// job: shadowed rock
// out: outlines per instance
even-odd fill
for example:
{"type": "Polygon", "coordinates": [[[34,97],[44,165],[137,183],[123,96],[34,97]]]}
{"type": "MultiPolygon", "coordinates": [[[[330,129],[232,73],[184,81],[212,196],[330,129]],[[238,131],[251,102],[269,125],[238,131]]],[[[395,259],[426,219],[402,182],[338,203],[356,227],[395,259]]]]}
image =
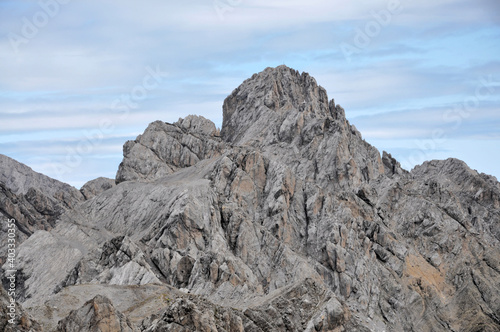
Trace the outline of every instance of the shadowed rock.
{"type": "Polygon", "coordinates": [[[100,295],[98,295],[91,300],[85,303],[80,309],[72,311],[67,317],[59,322],[57,331],[64,332],[133,332],[134,330],[127,318],[123,314],[116,310],[109,299],[100,295]]]}

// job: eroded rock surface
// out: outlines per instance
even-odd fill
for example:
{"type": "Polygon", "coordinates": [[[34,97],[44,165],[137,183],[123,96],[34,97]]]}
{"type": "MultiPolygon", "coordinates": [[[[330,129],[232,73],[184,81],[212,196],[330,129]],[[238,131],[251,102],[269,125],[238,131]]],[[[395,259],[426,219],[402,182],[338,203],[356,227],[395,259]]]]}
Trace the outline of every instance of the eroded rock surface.
{"type": "Polygon", "coordinates": [[[45,175],[36,172],[27,166],[12,159],[4,155],[0,154],[0,168],[3,172],[0,172],[0,183],[4,183],[6,187],[10,188],[14,194],[26,194],[32,188],[40,191],[50,198],[54,198],[61,202],[67,207],[73,207],[81,201],[83,200],[82,194],[75,188],[67,184],[51,178],[45,175]]]}
{"type": "Polygon", "coordinates": [[[86,200],[90,199],[115,186],[115,181],[116,180],[103,177],[99,177],[99,178],[89,181],[85,184],[84,185],[80,190],[80,191],[86,200]]]}
{"type": "Polygon", "coordinates": [[[50,230],[55,226],[56,222],[63,213],[72,209],[84,200],[83,196],[76,188],[36,172],[27,166],[8,157],[0,154],[0,217],[2,221],[0,225],[0,266],[5,262],[7,250],[7,219],[14,219],[17,227],[16,238],[16,244],[19,245],[37,230],[50,230]]]}
{"type": "Polygon", "coordinates": [[[138,136],[136,140],[126,142],[123,149],[124,159],[120,165],[116,178],[117,183],[130,180],[151,181],[172,173],[181,168],[192,166],[201,160],[209,158],[220,154],[223,145],[219,137],[219,133],[214,124],[201,116],[191,115],[173,124],[156,121],[150,124],[144,133],[138,136]]]}
{"type": "Polygon", "coordinates": [[[37,322],[25,311],[20,303],[12,303],[11,298],[5,290],[0,286],[0,330],[6,332],[39,332],[43,331],[41,325],[37,322]]]}
{"type": "Polygon", "coordinates": [[[133,332],[134,330],[127,318],[120,312],[116,310],[109,299],[100,295],[98,295],[91,300],[85,303],[80,309],[72,311],[68,316],[59,322],[57,331],[64,332],[133,332]]]}
{"type": "MultiPolygon", "coordinates": [[[[223,106],[223,124],[220,134],[211,121],[192,115],[173,124],[155,121],[137,139],[126,143],[114,186],[104,189],[98,182],[82,191],[88,200],[58,214],[53,228],[33,233],[19,248],[19,301],[39,317],[54,298],[70,301],[61,294],[77,287],[148,287],[165,284],[180,291],[145,299],[143,291],[126,298],[111,296],[105,301],[106,317],[126,328],[143,331],[500,331],[500,185],[494,177],[478,173],[459,160],[430,161],[406,172],[395,158],[365,142],[358,130],[345,119],[345,113],[308,74],[282,66],[265,70],[249,78],[226,99],[223,106]],[[135,302],[139,308],[153,304],[158,309],[145,317],[134,309],[135,302]],[[113,307],[128,308],[120,315],[113,307]]],[[[69,315],[64,324],[96,323],[95,314],[84,314],[93,301],[69,315]]],[[[47,318],[43,324],[53,326],[47,318]]]]}

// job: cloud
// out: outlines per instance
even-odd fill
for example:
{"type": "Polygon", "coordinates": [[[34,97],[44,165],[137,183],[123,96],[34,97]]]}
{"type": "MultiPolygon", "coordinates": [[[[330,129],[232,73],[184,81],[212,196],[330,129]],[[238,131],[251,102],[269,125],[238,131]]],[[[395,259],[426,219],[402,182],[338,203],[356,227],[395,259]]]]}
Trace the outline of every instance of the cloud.
{"type": "Polygon", "coordinates": [[[427,160],[457,158],[465,161],[470,168],[478,170],[478,172],[493,175],[499,178],[500,170],[500,166],[497,156],[494,152],[497,150],[500,143],[500,139],[479,139],[475,140],[459,139],[446,139],[442,140],[422,139],[372,139],[371,143],[375,144],[380,150],[389,151],[401,164],[403,168],[410,170],[415,166],[420,164],[427,160]]]}
{"type": "MultiPolygon", "coordinates": [[[[395,0],[360,1],[356,2],[313,0],[307,3],[296,0],[267,2],[262,0],[191,0],[187,2],[149,1],[71,1],[62,6],[29,38],[22,33],[43,9],[37,1],[1,1],[0,4],[0,119],[0,148],[31,163],[42,155],[23,143],[16,145],[18,150],[7,148],[14,143],[31,141],[33,146],[52,146],[45,155],[64,155],[63,147],[47,142],[54,139],[78,141],[84,131],[98,128],[102,119],[109,119],[116,127],[105,138],[141,132],[154,120],[173,121],[192,113],[204,115],[219,125],[222,121],[222,103],[225,97],[245,79],[269,66],[285,64],[313,75],[335,100],[346,108],[347,116],[368,138],[426,138],[430,129],[445,126],[451,138],[495,139],[500,87],[478,106],[478,113],[464,120],[459,130],[449,131],[440,114],[452,105],[473,96],[478,80],[489,75],[500,82],[500,63],[496,56],[500,51],[497,41],[500,34],[497,0],[465,0],[414,1],[399,0],[401,10],[391,16],[388,25],[377,22],[377,15],[383,15],[395,0]],[[155,89],[150,90],[124,118],[112,109],[116,99],[129,94],[144,82],[148,66],[168,73],[155,89]],[[343,42],[355,46],[354,38],[370,24],[380,24],[380,30],[348,61],[340,46],[343,42]],[[9,39],[13,32],[28,41],[18,45],[17,53],[9,39]]],[[[115,170],[120,158],[97,162],[103,171],[115,170]]],[[[88,181],[96,172],[87,175],[88,181]]]]}
{"type": "Polygon", "coordinates": [[[500,123],[500,117],[499,108],[494,106],[490,107],[485,106],[476,108],[465,109],[456,105],[452,105],[449,107],[422,109],[414,109],[382,113],[374,115],[368,115],[356,117],[352,121],[367,139],[375,138],[376,139],[382,138],[407,139],[428,138],[432,137],[433,133],[439,131],[441,135],[450,138],[459,139],[490,138],[500,138],[500,134],[498,130],[500,123]]]}

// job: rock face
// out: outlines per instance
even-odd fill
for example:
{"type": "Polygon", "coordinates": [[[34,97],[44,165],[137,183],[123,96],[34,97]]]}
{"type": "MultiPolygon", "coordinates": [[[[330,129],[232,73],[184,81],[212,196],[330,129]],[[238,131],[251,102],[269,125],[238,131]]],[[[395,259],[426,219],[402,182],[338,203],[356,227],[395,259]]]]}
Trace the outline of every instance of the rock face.
{"type": "Polygon", "coordinates": [[[128,320],[123,314],[118,311],[116,311],[110,300],[98,294],[95,298],[85,303],[83,307],[78,310],[73,311],[64,319],[59,322],[58,327],[58,331],[63,332],[105,332],[133,332],[133,328],[128,320]]]}
{"type": "Polygon", "coordinates": [[[60,182],[45,175],[35,172],[29,167],[14,160],[4,155],[0,154],[0,168],[3,172],[0,172],[0,183],[3,183],[7,187],[15,194],[25,194],[32,188],[42,192],[48,197],[56,199],[64,204],[64,206],[71,208],[83,200],[82,194],[75,188],[65,183],[60,182]]]}
{"type": "Polygon", "coordinates": [[[12,304],[11,298],[5,290],[0,286],[0,330],[6,332],[39,332],[43,331],[41,327],[22,307],[19,303],[12,304]],[[12,312],[10,306],[12,306],[14,312],[12,312]],[[13,320],[13,323],[8,321],[13,320]],[[13,316],[9,316],[12,314],[13,316]]]}
{"type": "MultiPolygon", "coordinates": [[[[408,172],[388,153],[383,154],[363,140],[360,133],[346,120],[344,109],[328,98],[326,92],[310,75],[282,66],[253,75],[227,97],[223,106],[223,125],[220,133],[210,121],[193,115],[172,124],[155,121],[136,140],[125,143],[123,161],[118,168],[115,187],[106,180],[97,180],[81,188],[85,200],[55,215],[51,228],[35,232],[20,245],[18,258],[19,302],[46,326],[56,326],[46,309],[56,300],[74,307],[69,295],[85,287],[85,294],[95,294],[107,287],[124,287],[130,296],[124,297],[111,292],[108,299],[94,298],[59,322],[59,330],[95,329],[151,331],[500,331],[500,183],[493,177],[478,173],[459,160],[429,161],[408,172]],[[157,293],[156,287],[170,287],[168,293],[157,293]]],[[[10,200],[23,199],[5,185],[10,200]]],[[[64,315],[60,309],[54,317],[64,315]]]]}
{"type": "Polygon", "coordinates": [[[85,184],[80,190],[80,191],[85,199],[90,199],[115,186],[115,181],[116,180],[107,178],[101,177],[98,178],[90,181],[85,184]]]}
{"type": "Polygon", "coordinates": [[[37,230],[49,230],[53,228],[57,219],[65,212],[72,209],[84,199],[83,195],[75,188],[39,173],[35,172],[30,168],[6,156],[0,154],[0,217],[3,221],[0,226],[0,265],[5,262],[7,250],[7,219],[15,219],[18,230],[17,235],[17,245],[19,245],[37,230]]]}
{"type": "Polygon", "coordinates": [[[7,256],[7,244],[8,226],[6,220],[14,219],[17,227],[17,244],[19,245],[37,230],[50,230],[55,226],[55,222],[65,210],[63,206],[59,202],[52,198],[46,196],[37,189],[31,188],[25,195],[21,194],[17,195],[3,183],[0,183],[0,216],[3,221],[0,226],[1,230],[0,237],[0,261],[3,265],[7,256]]]}
{"type": "Polygon", "coordinates": [[[200,116],[191,115],[173,124],[156,121],[150,124],[144,133],[138,136],[136,140],[126,142],[123,149],[124,159],[120,165],[116,178],[116,183],[133,180],[150,181],[160,178],[172,173],[181,168],[192,166],[200,161],[220,154],[223,147],[219,138],[219,133],[212,122],[200,116]]]}

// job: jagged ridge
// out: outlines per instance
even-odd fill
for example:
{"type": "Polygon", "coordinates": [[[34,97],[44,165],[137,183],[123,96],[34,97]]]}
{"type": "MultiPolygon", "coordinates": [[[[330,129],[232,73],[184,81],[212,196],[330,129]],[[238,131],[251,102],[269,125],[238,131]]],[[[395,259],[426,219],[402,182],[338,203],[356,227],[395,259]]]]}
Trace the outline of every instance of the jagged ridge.
{"type": "MultiPolygon", "coordinates": [[[[19,250],[20,276],[24,286],[20,301],[39,321],[46,321],[46,297],[53,296],[70,305],[63,295],[79,285],[93,289],[111,283],[121,287],[138,287],[127,310],[117,315],[134,315],[134,330],[159,331],[163,329],[229,331],[449,331],[497,331],[500,327],[500,242],[498,230],[500,215],[500,186],[496,180],[471,170],[462,162],[453,159],[428,162],[407,173],[389,153],[379,154],[345,118],[344,112],[309,75],[281,66],[267,69],[247,80],[226,99],[223,106],[223,126],[219,134],[211,121],[192,115],[173,124],[154,122],[134,141],[127,142],[124,147],[124,159],[115,178],[118,185],[103,191],[60,216],[53,230],[37,232],[24,242],[19,250]],[[149,289],[151,281],[182,289],[171,301],[144,300],[141,294],[149,289]],[[156,313],[138,314],[133,305],[147,306],[155,302],[156,313]],[[49,273],[56,263],[48,258],[55,253],[66,253],[57,257],[57,274],[49,273]],[[197,295],[195,300],[186,298],[185,291],[197,295]]],[[[82,317],[84,308],[63,322],[87,321],[93,317],[82,317]]]]}

